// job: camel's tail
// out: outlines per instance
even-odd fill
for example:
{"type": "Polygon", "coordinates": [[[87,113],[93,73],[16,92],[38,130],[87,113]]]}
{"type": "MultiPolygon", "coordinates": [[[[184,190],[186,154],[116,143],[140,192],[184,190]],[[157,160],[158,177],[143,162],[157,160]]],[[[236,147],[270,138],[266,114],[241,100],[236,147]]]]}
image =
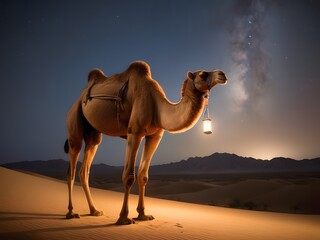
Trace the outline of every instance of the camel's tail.
{"type": "Polygon", "coordinates": [[[64,147],[64,151],[67,155],[69,151],[69,149],[68,138],[65,142],[64,147]]]}

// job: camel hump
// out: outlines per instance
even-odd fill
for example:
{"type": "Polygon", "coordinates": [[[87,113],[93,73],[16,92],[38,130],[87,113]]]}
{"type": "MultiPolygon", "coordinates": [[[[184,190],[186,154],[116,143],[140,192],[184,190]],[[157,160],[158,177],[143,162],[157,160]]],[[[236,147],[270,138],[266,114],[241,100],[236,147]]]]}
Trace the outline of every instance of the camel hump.
{"type": "Polygon", "coordinates": [[[144,75],[151,76],[151,72],[150,67],[146,62],[142,61],[138,61],[131,63],[127,70],[127,72],[134,72],[140,75],[144,75]]]}
{"type": "Polygon", "coordinates": [[[89,74],[88,75],[88,82],[95,81],[95,82],[99,82],[105,80],[107,78],[103,72],[103,71],[97,68],[92,70],[91,70],[89,74]]]}

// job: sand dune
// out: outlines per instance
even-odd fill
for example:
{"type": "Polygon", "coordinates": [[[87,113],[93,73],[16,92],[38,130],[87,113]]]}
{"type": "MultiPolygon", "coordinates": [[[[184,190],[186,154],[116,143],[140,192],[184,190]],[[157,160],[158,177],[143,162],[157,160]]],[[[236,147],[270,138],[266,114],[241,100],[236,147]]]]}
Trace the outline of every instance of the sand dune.
{"type": "MultiPolygon", "coordinates": [[[[239,210],[192,204],[152,198],[146,198],[147,207],[146,212],[154,215],[156,219],[148,222],[138,222],[134,225],[122,226],[113,225],[118,217],[122,202],[122,194],[105,190],[91,189],[97,207],[105,212],[105,216],[93,217],[87,215],[88,209],[84,194],[80,186],[75,186],[74,203],[75,210],[83,216],[79,219],[66,220],[65,215],[67,208],[67,187],[65,183],[49,179],[17,172],[0,167],[0,239],[4,240],[9,239],[60,239],[100,239],[157,239],[161,240],[168,239],[215,239],[220,240],[244,239],[248,240],[269,239],[320,239],[320,216],[311,215],[285,214],[239,210]]],[[[137,196],[132,195],[130,199],[130,217],[136,217],[137,196]]],[[[270,187],[276,190],[278,185],[271,183],[270,187]]],[[[209,190],[205,189],[199,192],[209,190]]]]}
{"type": "Polygon", "coordinates": [[[232,206],[238,208],[247,208],[251,207],[252,209],[288,213],[297,213],[320,214],[320,207],[319,203],[320,199],[320,178],[305,178],[297,180],[283,180],[270,178],[272,179],[252,179],[233,181],[227,183],[219,184],[210,183],[202,181],[183,181],[162,183],[157,186],[157,183],[152,183],[148,188],[148,193],[152,196],[171,200],[175,200],[193,203],[227,207],[232,206]],[[294,182],[296,181],[303,181],[301,182],[294,182]]]}

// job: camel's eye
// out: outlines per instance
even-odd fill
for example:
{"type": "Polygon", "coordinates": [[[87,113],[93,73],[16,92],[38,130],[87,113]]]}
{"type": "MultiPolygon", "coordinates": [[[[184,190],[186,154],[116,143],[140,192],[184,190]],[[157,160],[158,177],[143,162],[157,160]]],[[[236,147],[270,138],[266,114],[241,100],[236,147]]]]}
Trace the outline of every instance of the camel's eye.
{"type": "Polygon", "coordinates": [[[203,78],[207,78],[208,76],[208,72],[202,71],[202,73],[201,71],[199,75],[203,80],[203,78]]]}

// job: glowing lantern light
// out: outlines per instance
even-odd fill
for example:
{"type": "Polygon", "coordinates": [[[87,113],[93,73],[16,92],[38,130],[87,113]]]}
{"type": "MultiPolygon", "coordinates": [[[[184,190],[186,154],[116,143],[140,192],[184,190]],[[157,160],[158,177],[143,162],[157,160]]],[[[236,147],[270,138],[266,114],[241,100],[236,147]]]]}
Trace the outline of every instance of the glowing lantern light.
{"type": "Polygon", "coordinates": [[[206,98],[205,103],[205,107],[203,117],[203,132],[206,134],[211,134],[212,132],[212,121],[209,115],[208,102],[209,94],[206,98]]]}
{"type": "Polygon", "coordinates": [[[203,121],[203,132],[206,134],[210,134],[212,133],[212,129],[211,120],[210,118],[204,118],[203,121]]]}

